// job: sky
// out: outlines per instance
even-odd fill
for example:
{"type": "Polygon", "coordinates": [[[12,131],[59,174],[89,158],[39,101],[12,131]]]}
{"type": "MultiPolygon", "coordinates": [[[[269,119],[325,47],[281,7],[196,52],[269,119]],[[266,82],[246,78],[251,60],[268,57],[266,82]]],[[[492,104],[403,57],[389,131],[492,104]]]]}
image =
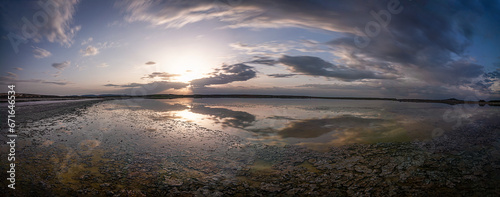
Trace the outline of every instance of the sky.
{"type": "Polygon", "coordinates": [[[471,1],[384,0],[376,1],[355,0],[347,1],[321,0],[298,1],[288,0],[158,0],[134,1],[64,0],[0,1],[1,26],[0,33],[0,82],[5,93],[9,84],[16,84],[16,92],[51,95],[122,94],[133,95],[160,94],[257,94],[355,97],[378,97],[443,99],[452,98],[471,100],[500,99],[500,1],[471,1]]]}

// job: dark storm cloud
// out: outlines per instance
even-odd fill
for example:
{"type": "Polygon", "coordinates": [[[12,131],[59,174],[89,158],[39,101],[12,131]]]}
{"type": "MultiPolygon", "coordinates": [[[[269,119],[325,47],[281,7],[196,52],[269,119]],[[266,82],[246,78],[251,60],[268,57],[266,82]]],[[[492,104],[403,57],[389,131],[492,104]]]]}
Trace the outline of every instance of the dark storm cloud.
{"type": "Polygon", "coordinates": [[[180,82],[158,81],[154,81],[156,82],[146,83],[145,84],[139,83],[133,83],[121,85],[115,84],[107,84],[102,86],[121,88],[118,90],[113,92],[115,93],[119,93],[131,95],[145,95],[161,93],[166,90],[175,89],[173,90],[185,88],[190,84],[180,82]]]}
{"type": "MultiPolygon", "coordinates": [[[[345,55],[344,59],[359,62],[365,65],[381,65],[380,69],[395,69],[404,70],[407,77],[416,78],[425,82],[445,84],[450,85],[468,85],[471,80],[480,76],[483,72],[483,66],[472,62],[465,54],[466,49],[472,44],[472,38],[475,33],[474,24],[475,20],[488,12],[490,6],[497,7],[499,5],[487,5],[491,2],[455,1],[446,1],[434,2],[428,1],[424,4],[413,6],[412,2],[401,1],[404,10],[396,15],[392,15],[386,28],[382,27],[379,21],[380,32],[374,36],[348,34],[344,37],[335,39],[327,43],[331,48],[341,54],[345,55]],[[356,39],[365,42],[366,46],[357,45],[354,41],[356,39]]],[[[363,26],[352,25],[360,28],[362,34],[368,33],[363,26]]],[[[366,23],[370,21],[378,21],[373,17],[365,19],[366,23]]]]}
{"type": "Polygon", "coordinates": [[[275,78],[286,78],[298,75],[296,74],[269,74],[266,76],[269,76],[275,78]]]}
{"type": "Polygon", "coordinates": [[[215,84],[226,84],[237,81],[246,81],[255,77],[256,77],[256,72],[253,67],[241,63],[239,64],[229,65],[225,65],[215,71],[212,76],[209,77],[192,80],[191,83],[195,88],[202,87],[215,84]]]}
{"type": "Polygon", "coordinates": [[[461,85],[470,83],[470,80],[476,78],[480,76],[484,73],[483,66],[469,62],[469,61],[462,60],[460,61],[452,61],[442,66],[436,67],[429,69],[422,69],[420,72],[424,74],[423,79],[429,82],[438,82],[446,84],[455,85],[461,85]]]}
{"type": "Polygon", "coordinates": [[[264,65],[273,66],[277,63],[276,60],[265,58],[259,58],[251,61],[245,62],[243,63],[257,64],[264,65]]]}
{"type": "Polygon", "coordinates": [[[481,90],[485,92],[494,93],[498,94],[500,91],[496,90],[496,91],[490,89],[490,87],[494,85],[495,83],[500,82],[500,68],[494,71],[486,73],[483,74],[482,79],[483,80],[478,81],[473,84],[473,88],[481,90]]]}
{"type": "Polygon", "coordinates": [[[495,70],[495,71],[483,74],[486,76],[484,77],[493,78],[500,79],[500,68],[498,69],[495,70]]]}
{"type": "Polygon", "coordinates": [[[106,84],[102,86],[111,87],[119,87],[122,85],[110,84],[106,84]]]}
{"type": "Polygon", "coordinates": [[[288,56],[284,55],[277,61],[287,66],[294,72],[301,73],[306,75],[315,76],[319,76],[336,78],[341,80],[348,81],[363,79],[389,79],[394,77],[390,76],[386,76],[379,74],[366,70],[360,70],[338,65],[335,65],[324,60],[320,58],[311,56],[288,56]]]}
{"type": "Polygon", "coordinates": [[[164,72],[154,72],[144,77],[141,78],[161,78],[165,80],[169,79],[173,77],[177,77],[182,75],[178,74],[172,74],[164,72]]]}

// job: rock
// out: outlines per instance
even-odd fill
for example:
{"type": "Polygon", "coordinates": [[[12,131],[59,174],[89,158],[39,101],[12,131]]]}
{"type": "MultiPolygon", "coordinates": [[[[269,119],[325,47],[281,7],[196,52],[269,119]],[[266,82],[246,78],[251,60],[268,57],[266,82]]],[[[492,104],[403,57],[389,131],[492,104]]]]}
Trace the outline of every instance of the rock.
{"type": "Polygon", "coordinates": [[[270,192],[278,192],[282,190],[282,188],[281,188],[277,185],[269,183],[261,183],[260,189],[270,192]]]}
{"type": "Polygon", "coordinates": [[[111,185],[108,183],[104,183],[99,186],[101,187],[109,187],[111,185]]]}
{"type": "Polygon", "coordinates": [[[380,174],[380,176],[384,176],[388,175],[392,173],[397,164],[393,162],[387,164],[381,167],[383,168],[381,169],[382,171],[380,174]]]}
{"type": "Polygon", "coordinates": [[[368,174],[372,173],[373,170],[368,168],[367,166],[361,165],[357,165],[353,168],[358,172],[368,174]]]}
{"type": "Polygon", "coordinates": [[[179,179],[173,178],[166,178],[165,181],[162,181],[166,184],[170,186],[179,186],[183,185],[183,181],[179,179]]]}

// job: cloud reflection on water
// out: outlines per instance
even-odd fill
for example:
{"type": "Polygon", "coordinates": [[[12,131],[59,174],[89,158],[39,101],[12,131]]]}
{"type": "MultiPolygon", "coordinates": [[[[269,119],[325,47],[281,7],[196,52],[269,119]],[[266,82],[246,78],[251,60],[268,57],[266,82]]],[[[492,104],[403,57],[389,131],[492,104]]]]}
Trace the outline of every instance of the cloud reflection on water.
{"type": "Polygon", "coordinates": [[[335,146],[354,143],[397,142],[428,138],[431,130],[439,123],[442,128],[444,124],[440,117],[449,106],[442,105],[429,107],[435,104],[406,104],[403,109],[400,103],[387,101],[326,101],[304,102],[306,100],[254,99],[187,99],[140,99],[132,101],[132,105],[127,106],[134,110],[151,110],[157,113],[161,119],[173,119],[191,122],[206,128],[228,132],[235,131],[241,136],[257,142],[272,144],[302,144],[308,146],[335,146]]]}

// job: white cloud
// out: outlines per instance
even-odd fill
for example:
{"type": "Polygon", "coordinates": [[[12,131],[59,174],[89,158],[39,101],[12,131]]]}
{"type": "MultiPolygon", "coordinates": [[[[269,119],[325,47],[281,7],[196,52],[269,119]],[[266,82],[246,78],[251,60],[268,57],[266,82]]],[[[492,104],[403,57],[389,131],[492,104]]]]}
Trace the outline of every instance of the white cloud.
{"type": "Polygon", "coordinates": [[[101,64],[96,67],[104,68],[110,66],[106,63],[101,63],[101,64]]]}
{"type": "MultiPolygon", "coordinates": [[[[22,32],[24,31],[21,26],[14,26],[21,35],[36,42],[39,42],[44,39],[50,42],[55,42],[67,47],[71,46],[74,41],[73,39],[76,34],[82,27],[73,24],[73,18],[76,12],[76,7],[80,0],[50,0],[48,1],[33,1],[29,8],[24,7],[25,10],[31,9],[33,12],[20,15],[29,21],[32,25],[30,30],[32,33],[28,35],[24,35],[22,32]],[[37,23],[32,19],[36,16],[46,16],[46,22],[39,26],[36,26],[32,23],[37,23]],[[39,4],[43,5],[46,9],[41,8],[39,4]],[[37,15],[37,13],[42,13],[46,15],[37,15]]],[[[17,18],[18,13],[10,13],[13,17],[17,18]]],[[[42,17],[38,17],[39,22],[42,17]]]]}
{"type": "Polygon", "coordinates": [[[10,78],[14,79],[17,78],[17,74],[11,72],[7,72],[7,77],[10,78]]]}
{"type": "Polygon", "coordinates": [[[63,45],[70,46],[73,42],[73,38],[76,33],[81,29],[81,26],[73,26],[71,25],[74,15],[76,11],[75,8],[79,1],[80,0],[52,0],[56,5],[58,9],[54,10],[53,15],[54,16],[49,18],[51,19],[47,25],[43,27],[41,31],[47,39],[51,42],[57,42],[63,45]]]}
{"type": "Polygon", "coordinates": [[[48,51],[44,49],[38,47],[34,47],[33,45],[34,50],[33,48],[34,57],[37,58],[43,58],[48,57],[52,55],[51,52],[48,51]]]}
{"type": "MultiPolygon", "coordinates": [[[[120,43],[112,42],[99,42],[92,45],[88,45],[85,49],[81,49],[80,51],[83,55],[84,56],[90,56],[97,55],[101,50],[102,49],[112,48],[121,46],[120,43]]],[[[88,38],[91,40],[93,39],[88,38]]],[[[84,43],[87,44],[89,43],[84,43]]]]}
{"type": "Polygon", "coordinates": [[[85,45],[88,44],[94,40],[92,39],[94,38],[90,37],[88,39],[83,41],[81,44],[81,45],[85,45]]]}
{"type": "Polygon", "coordinates": [[[85,49],[80,50],[80,51],[83,55],[84,56],[91,56],[95,55],[99,53],[99,49],[95,47],[91,46],[89,46],[85,49]]]}

